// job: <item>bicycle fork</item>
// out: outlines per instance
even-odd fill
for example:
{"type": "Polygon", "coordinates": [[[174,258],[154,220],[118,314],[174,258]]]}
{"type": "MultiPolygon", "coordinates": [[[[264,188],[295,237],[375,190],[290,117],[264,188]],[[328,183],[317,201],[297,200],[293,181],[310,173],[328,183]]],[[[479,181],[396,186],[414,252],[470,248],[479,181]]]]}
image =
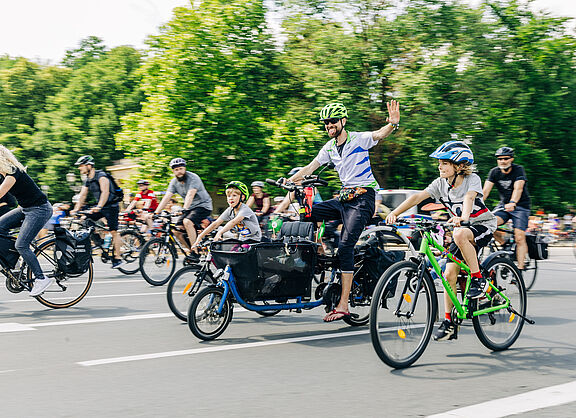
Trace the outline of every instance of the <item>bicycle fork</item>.
{"type": "Polygon", "coordinates": [[[422,283],[424,276],[424,271],[423,260],[420,260],[418,267],[418,273],[416,285],[414,289],[414,295],[412,299],[407,291],[413,278],[407,278],[406,282],[403,287],[402,293],[402,297],[399,298],[395,312],[394,312],[396,316],[401,317],[403,316],[409,319],[414,315],[414,311],[422,285],[422,283]],[[410,308],[405,312],[401,312],[400,308],[403,300],[410,303],[410,308]]]}

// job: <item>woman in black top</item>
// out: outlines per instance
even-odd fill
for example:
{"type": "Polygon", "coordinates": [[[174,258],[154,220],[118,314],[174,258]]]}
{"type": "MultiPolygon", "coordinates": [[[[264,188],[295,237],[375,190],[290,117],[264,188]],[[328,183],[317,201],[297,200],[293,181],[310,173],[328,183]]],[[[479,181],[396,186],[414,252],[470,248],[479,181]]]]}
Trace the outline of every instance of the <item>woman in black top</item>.
{"type": "Polygon", "coordinates": [[[20,230],[15,247],[31,270],[35,279],[33,288],[30,293],[31,296],[37,296],[44,292],[48,286],[53,283],[54,278],[46,278],[34,253],[30,248],[31,243],[42,228],[52,216],[52,207],[44,194],[26,172],[26,169],[6,147],[0,145],[0,200],[9,192],[14,196],[20,206],[12,210],[0,217],[0,234],[7,235],[11,229],[20,226],[20,230]]]}

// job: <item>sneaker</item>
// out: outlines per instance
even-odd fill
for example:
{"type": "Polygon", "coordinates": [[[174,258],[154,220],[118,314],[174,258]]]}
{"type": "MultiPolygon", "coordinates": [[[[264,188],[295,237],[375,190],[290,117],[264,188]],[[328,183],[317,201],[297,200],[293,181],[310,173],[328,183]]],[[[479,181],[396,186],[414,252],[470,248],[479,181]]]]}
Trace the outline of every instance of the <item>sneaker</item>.
{"type": "Polygon", "coordinates": [[[457,340],[458,326],[451,321],[446,318],[440,325],[433,337],[435,341],[457,340]]]}
{"type": "Polygon", "coordinates": [[[119,268],[122,265],[126,263],[123,260],[119,259],[113,259],[111,268],[115,269],[119,268]]]}
{"type": "Polygon", "coordinates": [[[184,261],[184,264],[194,264],[199,262],[200,260],[200,256],[198,253],[192,252],[185,256],[183,263],[184,261]]]}
{"type": "Polygon", "coordinates": [[[469,289],[466,296],[470,299],[477,299],[483,296],[489,288],[490,284],[486,279],[482,277],[483,278],[472,277],[469,289]]]}
{"type": "Polygon", "coordinates": [[[33,287],[31,291],[30,290],[30,295],[31,297],[35,297],[41,295],[50,285],[54,283],[54,279],[52,278],[45,278],[43,279],[35,279],[33,287]]]}

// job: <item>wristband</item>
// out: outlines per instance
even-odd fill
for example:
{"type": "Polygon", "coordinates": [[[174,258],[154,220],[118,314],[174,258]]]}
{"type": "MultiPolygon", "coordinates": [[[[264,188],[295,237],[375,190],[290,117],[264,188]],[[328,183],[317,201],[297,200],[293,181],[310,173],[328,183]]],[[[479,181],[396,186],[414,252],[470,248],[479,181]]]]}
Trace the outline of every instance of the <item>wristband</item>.
{"type": "Polygon", "coordinates": [[[510,200],[509,203],[513,203],[513,204],[517,205],[517,202],[513,200],[510,200]]]}
{"type": "Polygon", "coordinates": [[[393,131],[394,131],[398,130],[399,126],[399,123],[389,123],[392,125],[393,129],[393,131]]]}

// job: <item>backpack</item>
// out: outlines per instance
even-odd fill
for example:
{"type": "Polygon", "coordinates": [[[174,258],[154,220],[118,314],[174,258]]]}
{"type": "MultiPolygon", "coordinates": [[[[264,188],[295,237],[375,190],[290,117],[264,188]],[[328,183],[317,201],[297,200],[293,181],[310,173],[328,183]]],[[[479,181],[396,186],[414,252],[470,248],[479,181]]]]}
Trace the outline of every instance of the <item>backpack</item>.
{"type": "Polygon", "coordinates": [[[119,187],[115,180],[113,176],[107,172],[104,171],[104,173],[109,180],[111,184],[111,195],[109,198],[109,203],[116,203],[121,202],[124,198],[124,194],[123,189],[119,187]]]}
{"type": "Polygon", "coordinates": [[[54,233],[56,238],[55,245],[55,257],[58,268],[62,273],[73,275],[80,275],[85,273],[89,268],[92,261],[90,236],[92,231],[88,230],[70,231],[64,228],[55,226],[54,233]]]}

